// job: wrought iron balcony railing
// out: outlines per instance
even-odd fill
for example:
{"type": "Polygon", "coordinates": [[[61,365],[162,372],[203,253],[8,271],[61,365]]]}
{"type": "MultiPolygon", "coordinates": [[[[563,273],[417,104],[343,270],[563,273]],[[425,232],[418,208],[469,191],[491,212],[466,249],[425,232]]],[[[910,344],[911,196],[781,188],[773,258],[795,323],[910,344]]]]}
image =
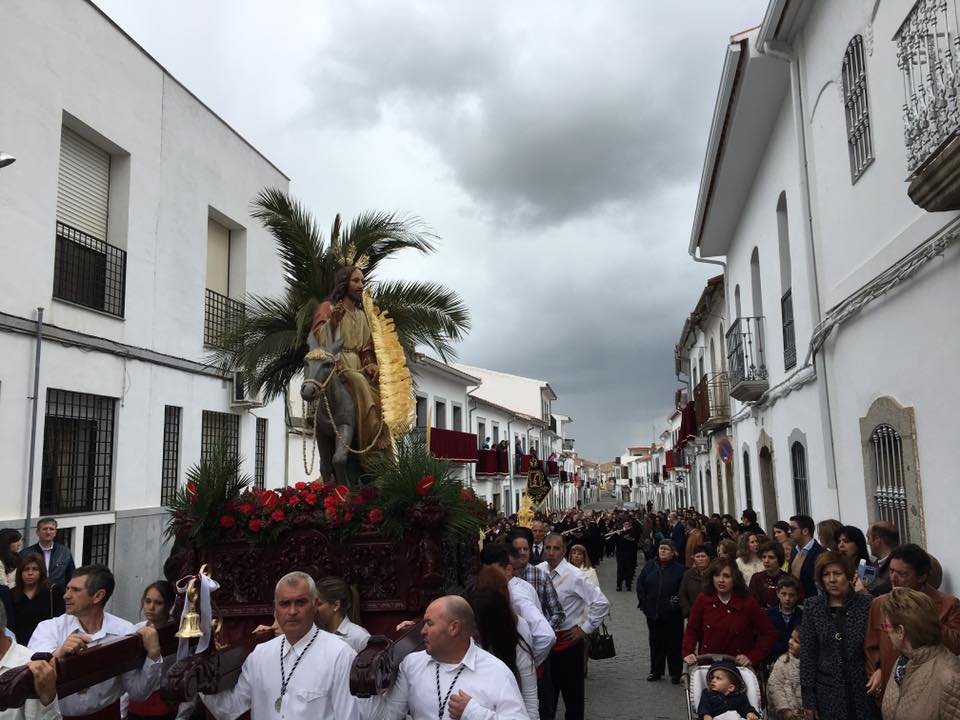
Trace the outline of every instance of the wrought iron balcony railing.
{"type": "Polygon", "coordinates": [[[898,65],[902,74],[905,98],[903,108],[904,130],[908,169],[912,174],[929,161],[945,143],[955,136],[960,125],[960,108],[957,103],[960,86],[960,40],[957,0],[917,0],[896,34],[898,65]]]}
{"type": "Polygon", "coordinates": [[[769,387],[764,345],[764,317],[740,317],[734,321],[727,332],[727,362],[730,390],[730,396],[742,401],[757,400],[769,387]]]}
{"type": "Polygon", "coordinates": [[[205,295],[204,336],[204,344],[210,347],[222,347],[225,334],[234,328],[245,313],[245,305],[241,302],[230,298],[208,288],[205,295]]]}
{"type": "Polygon", "coordinates": [[[125,290],[126,252],[64,223],[57,222],[55,256],[53,297],[122,318],[124,314],[125,290]]]}
{"type": "Polygon", "coordinates": [[[727,372],[719,372],[705,375],[694,389],[694,403],[697,422],[700,430],[708,431],[726,424],[729,420],[730,411],[729,404],[729,384],[727,372]]]}

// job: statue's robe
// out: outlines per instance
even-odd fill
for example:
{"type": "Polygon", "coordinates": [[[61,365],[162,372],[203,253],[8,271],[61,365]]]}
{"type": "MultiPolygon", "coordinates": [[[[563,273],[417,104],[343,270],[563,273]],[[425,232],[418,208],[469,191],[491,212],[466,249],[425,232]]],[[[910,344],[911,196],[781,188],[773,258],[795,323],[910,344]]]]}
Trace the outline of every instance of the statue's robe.
{"type": "MultiPolygon", "coordinates": [[[[354,400],[356,407],[356,415],[353,446],[358,450],[364,450],[373,443],[373,449],[382,449],[390,446],[390,435],[381,420],[379,387],[362,368],[376,363],[373,341],[370,325],[361,307],[354,310],[342,309],[342,317],[329,301],[323,301],[314,314],[312,330],[321,347],[330,347],[342,337],[344,341],[339,362],[340,374],[354,400]]],[[[326,412],[322,398],[316,412],[326,412]]]]}

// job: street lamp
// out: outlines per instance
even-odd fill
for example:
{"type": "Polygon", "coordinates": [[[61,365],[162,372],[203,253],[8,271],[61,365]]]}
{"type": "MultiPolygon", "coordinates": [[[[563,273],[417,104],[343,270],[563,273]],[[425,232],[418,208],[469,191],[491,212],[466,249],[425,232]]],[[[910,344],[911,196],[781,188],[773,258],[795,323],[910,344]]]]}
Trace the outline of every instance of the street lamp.
{"type": "Polygon", "coordinates": [[[10,165],[16,161],[15,157],[5,152],[0,152],[0,168],[2,168],[10,165]]]}

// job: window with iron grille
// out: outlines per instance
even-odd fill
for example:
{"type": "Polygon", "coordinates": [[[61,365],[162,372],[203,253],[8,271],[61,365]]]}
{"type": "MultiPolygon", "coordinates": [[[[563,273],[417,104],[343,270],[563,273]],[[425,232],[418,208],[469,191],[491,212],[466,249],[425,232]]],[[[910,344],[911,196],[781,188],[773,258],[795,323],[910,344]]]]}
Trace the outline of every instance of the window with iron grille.
{"type": "Polygon", "coordinates": [[[862,36],[856,35],[848,45],[842,62],[842,85],[851,178],[854,183],[860,178],[866,169],[874,161],[866,79],[866,74],[862,36]]]}
{"type": "Polygon", "coordinates": [[[178,486],[179,466],[180,431],[181,424],[182,408],[174,406],[165,406],[164,417],[163,443],[161,485],[161,505],[167,505],[173,501],[178,486]]]}
{"type": "Polygon", "coordinates": [[[205,293],[204,344],[210,347],[222,347],[224,335],[235,328],[242,319],[245,312],[245,305],[241,302],[228,297],[208,288],[205,293]]]}
{"type": "Polygon", "coordinates": [[[63,528],[58,528],[57,533],[55,537],[54,542],[61,544],[68,548],[72,553],[74,548],[73,541],[75,528],[71,527],[63,528]]]}
{"type": "Polygon", "coordinates": [[[52,515],[109,510],[111,503],[115,400],[111,398],[56,389],[47,389],[41,480],[40,512],[44,515],[52,515]]]}
{"type": "Polygon", "coordinates": [[[809,490],[807,472],[806,450],[802,443],[795,441],[791,447],[791,459],[793,479],[793,486],[796,514],[810,515],[810,509],[809,490]]]}
{"type": "Polygon", "coordinates": [[[202,415],[201,438],[201,460],[210,460],[219,445],[223,445],[228,455],[239,456],[239,416],[234,414],[203,410],[202,415]]]}
{"type": "Polygon", "coordinates": [[[792,289],[788,289],[781,299],[781,312],[785,370],[789,370],[796,366],[796,346],[794,316],[792,298],[792,289]]]}
{"type": "Polygon", "coordinates": [[[53,297],[120,317],[124,317],[126,252],[82,231],[57,221],[55,255],[53,297]]]}
{"type": "Polygon", "coordinates": [[[907,495],[905,481],[902,438],[899,432],[889,424],[881,424],[875,428],[870,437],[873,460],[873,471],[875,480],[874,500],[878,519],[890,522],[898,528],[902,543],[911,542],[910,529],[907,513],[907,495]]]}
{"type": "Polygon", "coordinates": [[[256,423],[255,454],[255,485],[260,488],[265,488],[265,457],[267,429],[268,420],[265,418],[257,418],[256,423]]]}
{"type": "Polygon", "coordinates": [[[108,524],[90,525],[84,528],[84,541],[82,557],[82,565],[99,564],[110,565],[110,539],[113,526],[108,524]]]}

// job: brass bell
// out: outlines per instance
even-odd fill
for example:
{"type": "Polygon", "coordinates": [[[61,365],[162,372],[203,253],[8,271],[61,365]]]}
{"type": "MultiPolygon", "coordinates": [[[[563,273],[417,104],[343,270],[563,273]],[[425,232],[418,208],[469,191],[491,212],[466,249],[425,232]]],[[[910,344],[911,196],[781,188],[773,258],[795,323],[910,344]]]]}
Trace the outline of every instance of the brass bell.
{"type": "Polygon", "coordinates": [[[201,637],[203,633],[200,627],[200,617],[198,613],[194,612],[189,612],[184,616],[184,620],[179,631],[174,635],[177,637],[191,639],[201,637]]]}
{"type": "Polygon", "coordinates": [[[198,598],[199,594],[195,586],[195,579],[191,579],[189,583],[185,594],[186,598],[185,609],[188,611],[184,614],[180,629],[174,634],[178,638],[184,638],[189,639],[202,637],[203,633],[200,626],[200,616],[197,611],[198,598]]]}

